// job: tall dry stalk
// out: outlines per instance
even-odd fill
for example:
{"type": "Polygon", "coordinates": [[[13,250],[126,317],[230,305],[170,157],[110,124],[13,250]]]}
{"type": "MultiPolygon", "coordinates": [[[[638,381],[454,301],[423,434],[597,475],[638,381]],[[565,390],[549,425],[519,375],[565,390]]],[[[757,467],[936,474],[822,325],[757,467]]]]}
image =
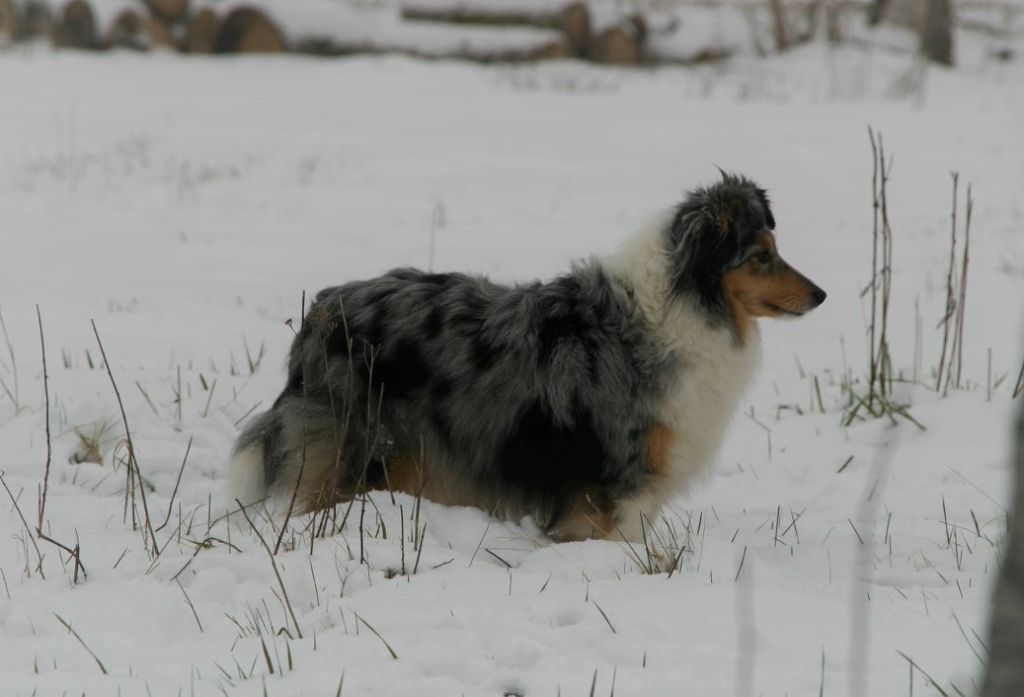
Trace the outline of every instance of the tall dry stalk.
{"type": "Polygon", "coordinates": [[[889,220],[887,187],[892,164],[892,157],[886,158],[882,136],[869,127],[868,132],[873,154],[872,195],[873,213],[872,258],[872,276],[869,288],[871,295],[871,310],[869,330],[869,356],[867,407],[872,412],[877,401],[885,401],[892,393],[892,365],[888,341],[888,322],[892,285],[892,228],[889,220]]]}
{"type": "Polygon", "coordinates": [[[943,340],[937,372],[936,391],[942,389],[943,383],[942,379],[946,361],[950,330],[949,322],[955,311],[955,301],[954,282],[957,221],[957,211],[959,172],[951,173],[953,185],[951,223],[951,233],[950,252],[946,283],[946,302],[944,314],[940,324],[943,328],[943,340]]]}
{"type": "Polygon", "coordinates": [[[946,280],[946,299],[944,315],[939,324],[943,330],[942,346],[936,376],[936,391],[941,390],[945,397],[951,387],[958,389],[962,386],[962,372],[964,328],[969,260],[970,227],[974,203],[970,184],[966,196],[966,208],[964,224],[964,244],[958,271],[956,252],[957,242],[959,194],[958,190],[959,174],[952,172],[953,194],[951,218],[950,252],[946,280]]]}

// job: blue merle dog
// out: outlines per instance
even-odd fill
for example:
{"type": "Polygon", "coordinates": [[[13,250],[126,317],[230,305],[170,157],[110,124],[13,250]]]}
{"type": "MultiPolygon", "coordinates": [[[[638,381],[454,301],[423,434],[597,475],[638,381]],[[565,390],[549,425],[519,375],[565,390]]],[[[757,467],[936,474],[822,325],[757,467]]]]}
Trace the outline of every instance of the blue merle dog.
{"type": "Polygon", "coordinates": [[[325,289],[318,294],[291,347],[287,385],[270,410],[250,421],[233,448],[233,492],[247,502],[275,494],[296,499],[302,512],[327,507],[370,489],[401,491],[446,504],[477,506],[502,517],[531,516],[554,540],[641,536],[641,517],[649,517],[711,464],[741,394],[754,376],[760,357],[759,317],[799,316],[821,304],[826,293],[782,260],[775,247],[775,223],[765,191],[743,176],[725,175],[718,183],[692,191],[681,205],[631,238],[611,257],[582,262],[554,280],[506,287],[477,276],[398,269],[377,278],[325,289]]]}

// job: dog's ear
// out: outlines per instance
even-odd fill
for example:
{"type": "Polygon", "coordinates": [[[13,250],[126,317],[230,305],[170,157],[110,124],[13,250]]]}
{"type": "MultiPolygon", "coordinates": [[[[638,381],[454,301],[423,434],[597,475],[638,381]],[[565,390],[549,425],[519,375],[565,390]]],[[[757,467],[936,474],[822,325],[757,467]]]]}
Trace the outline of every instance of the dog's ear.
{"type": "Polygon", "coordinates": [[[776,226],[776,224],[765,189],[757,188],[757,196],[763,209],[766,224],[769,229],[774,230],[776,226]]]}
{"type": "Polygon", "coordinates": [[[704,304],[715,304],[720,299],[720,276],[735,252],[735,235],[723,234],[722,223],[718,210],[707,201],[705,197],[698,194],[690,197],[679,209],[671,225],[669,252],[671,260],[672,285],[675,291],[682,294],[695,293],[704,304]]]}

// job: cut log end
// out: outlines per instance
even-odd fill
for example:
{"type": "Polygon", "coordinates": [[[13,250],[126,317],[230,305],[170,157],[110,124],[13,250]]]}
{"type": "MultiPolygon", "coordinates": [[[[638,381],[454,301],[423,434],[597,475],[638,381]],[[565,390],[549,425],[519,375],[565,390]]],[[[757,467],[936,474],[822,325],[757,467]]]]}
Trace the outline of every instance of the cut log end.
{"type": "Polygon", "coordinates": [[[83,0],[72,0],[63,7],[53,38],[54,45],[59,47],[92,50],[100,48],[94,14],[88,3],[83,0]]]}
{"type": "Polygon", "coordinates": [[[205,54],[214,53],[219,24],[219,19],[216,13],[210,8],[204,8],[193,16],[188,25],[183,46],[184,50],[190,53],[205,54]]]}
{"type": "Polygon", "coordinates": [[[117,15],[107,31],[104,43],[106,47],[117,48],[127,48],[144,51],[147,47],[143,33],[143,23],[141,14],[133,9],[125,9],[117,15]]]}
{"type": "Polygon", "coordinates": [[[581,2],[573,2],[562,9],[558,16],[557,27],[566,38],[573,53],[578,56],[585,56],[591,43],[591,24],[590,15],[586,5],[581,2]]]}
{"type": "Polygon", "coordinates": [[[5,39],[12,42],[18,36],[18,18],[11,0],[0,0],[0,39],[5,39]]]}
{"type": "Polygon", "coordinates": [[[229,13],[217,31],[213,49],[217,53],[272,53],[286,51],[288,47],[284,34],[263,12],[254,8],[247,7],[236,9],[229,13]]]}
{"type": "Polygon", "coordinates": [[[635,27],[628,23],[607,28],[598,35],[594,41],[591,53],[591,57],[598,62],[615,65],[637,65],[643,61],[643,43],[635,27]]]}

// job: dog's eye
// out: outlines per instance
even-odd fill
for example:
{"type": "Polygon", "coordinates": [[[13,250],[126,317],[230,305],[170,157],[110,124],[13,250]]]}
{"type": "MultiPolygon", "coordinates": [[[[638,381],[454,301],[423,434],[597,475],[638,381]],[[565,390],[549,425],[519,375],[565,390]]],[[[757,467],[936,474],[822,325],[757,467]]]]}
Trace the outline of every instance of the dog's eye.
{"type": "Polygon", "coordinates": [[[772,256],[770,252],[766,251],[762,251],[757,253],[754,257],[756,261],[762,264],[768,264],[772,260],[772,256]]]}

